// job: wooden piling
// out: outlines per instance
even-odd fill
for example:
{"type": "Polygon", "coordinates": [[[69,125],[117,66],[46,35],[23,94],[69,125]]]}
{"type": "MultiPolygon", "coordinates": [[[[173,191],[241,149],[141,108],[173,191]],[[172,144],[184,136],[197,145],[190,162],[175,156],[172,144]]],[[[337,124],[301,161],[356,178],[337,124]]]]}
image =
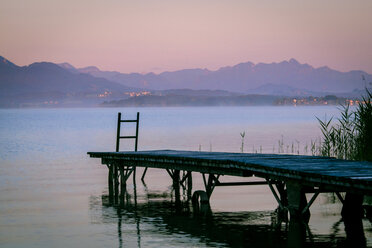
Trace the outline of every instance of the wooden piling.
{"type": "Polygon", "coordinates": [[[126,187],[126,179],[124,173],[124,167],[122,166],[119,167],[120,173],[120,205],[123,206],[124,206],[125,201],[126,187]]]}
{"type": "Polygon", "coordinates": [[[119,188],[118,171],[118,166],[116,165],[115,164],[113,168],[114,184],[114,199],[116,204],[117,204],[119,195],[119,188]]]}
{"type": "Polygon", "coordinates": [[[190,200],[192,196],[192,183],[193,185],[192,178],[192,173],[193,172],[189,171],[186,173],[188,174],[187,179],[187,200],[190,200]]]}
{"type": "Polygon", "coordinates": [[[278,191],[279,192],[280,200],[282,207],[279,207],[278,215],[279,219],[283,221],[287,221],[288,219],[288,211],[286,207],[288,206],[288,199],[287,192],[285,188],[285,183],[281,182],[279,182],[275,184],[278,191]]]}
{"type": "Polygon", "coordinates": [[[344,220],[363,218],[363,210],[362,205],[364,196],[360,194],[355,194],[347,192],[345,197],[341,214],[344,220]]]}
{"type": "Polygon", "coordinates": [[[136,166],[133,166],[133,170],[132,174],[133,180],[133,184],[136,185],[136,166]]]}
{"type": "Polygon", "coordinates": [[[306,225],[308,224],[304,223],[301,219],[294,219],[292,217],[289,223],[288,233],[287,242],[287,247],[290,248],[301,248],[305,246],[306,234],[306,225]]]}
{"type": "Polygon", "coordinates": [[[296,182],[288,181],[287,184],[288,207],[288,209],[290,213],[290,218],[293,219],[301,219],[305,221],[307,223],[310,217],[310,212],[308,208],[304,213],[302,213],[307,204],[307,201],[305,193],[303,188],[304,188],[301,184],[296,182]]]}
{"type": "Polygon", "coordinates": [[[113,165],[108,165],[109,170],[108,175],[108,185],[109,195],[109,199],[112,200],[114,195],[113,190],[113,165]]]}
{"type": "Polygon", "coordinates": [[[358,194],[347,192],[344,200],[343,207],[341,213],[344,224],[347,237],[347,244],[354,247],[366,247],[366,241],[363,229],[363,225],[362,218],[364,216],[363,209],[362,205],[364,196],[362,194],[358,194]]]}
{"type": "Polygon", "coordinates": [[[174,170],[173,173],[173,178],[172,176],[173,182],[173,187],[175,194],[175,198],[176,206],[180,205],[181,201],[180,196],[180,170],[174,170]]]}

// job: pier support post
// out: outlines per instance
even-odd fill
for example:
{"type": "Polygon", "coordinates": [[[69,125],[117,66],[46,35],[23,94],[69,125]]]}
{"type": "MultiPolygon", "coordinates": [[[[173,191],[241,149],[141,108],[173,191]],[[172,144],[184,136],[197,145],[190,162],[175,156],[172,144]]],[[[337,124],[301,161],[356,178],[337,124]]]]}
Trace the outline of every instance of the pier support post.
{"type": "Polygon", "coordinates": [[[133,179],[133,184],[136,185],[136,166],[133,166],[133,170],[132,168],[133,171],[132,173],[133,179]]]}
{"type": "Polygon", "coordinates": [[[124,206],[125,201],[126,187],[126,179],[124,173],[124,167],[122,166],[119,167],[120,173],[120,205],[123,206],[124,206]]]}
{"type": "Polygon", "coordinates": [[[347,192],[344,200],[343,207],[341,213],[344,224],[347,237],[347,242],[355,246],[362,247],[366,247],[366,241],[364,233],[362,219],[363,215],[363,210],[362,206],[364,195],[355,194],[347,192]]]}
{"type": "Polygon", "coordinates": [[[284,221],[288,221],[288,209],[286,208],[288,205],[288,199],[287,192],[285,188],[285,183],[281,182],[278,182],[275,184],[279,194],[282,207],[281,208],[279,204],[278,212],[278,216],[280,220],[284,221]]]}
{"type": "Polygon", "coordinates": [[[180,170],[174,170],[173,173],[173,178],[172,176],[173,182],[173,187],[175,194],[175,200],[176,206],[180,206],[181,201],[180,196],[180,170]]]}
{"type": "Polygon", "coordinates": [[[359,219],[363,217],[363,210],[362,205],[364,196],[362,195],[350,193],[348,192],[345,197],[341,214],[342,216],[344,221],[346,220],[350,220],[359,219]]]}
{"type": "Polygon", "coordinates": [[[310,212],[308,208],[303,214],[304,209],[307,205],[307,201],[304,190],[303,186],[301,184],[294,182],[287,182],[286,184],[287,188],[288,204],[288,209],[290,213],[290,219],[300,219],[306,222],[308,222],[310,217],[310,212]]]}
{"type": "Polygon", "coordinates": [[[216,185],[219,181],[218,180],[220,176],[220,175],[209,174],[208,178],[207,180],[204,173],[202,173],[204,185],[206,190],[207,196],[208,194],[208,199],[210,198],[216,185]]]}
{"type": "Polygon", "coordinates": [[[288,205],[287,192],[285,188],[285,184],[282,182],[278,182],[275,184],[280,196],[280,199],[283,206],[287,206],[288,205]]]}
{"type": "MultiPolygon", "coordinates": [[[[133,172],[135,167],[133,166],[121,164],[117,166],[117,171],[120,171],[120,205],[124,206],[125,200],[126,199],[127,203],[129,200],[129,195],[127,191],[126,183],[128,179],[133,172]]],[[[136,188],[135,179],[134,181],[134,190],[135,206],[136,204],[136,188]]],[[[119,195],[119,179],[117,176],[117,179],[118,185],[116,186],[117,192],[116,194],[119,195]]]]}
{"type": "Polygon", "coordinates": [[[189,187],[188,191],[189,189],[191,192],[192,184],[191,172],[187,172],[187,174],[182,177],[182,180],[180,176],[180,170],[178,170],[166,169],[166,170],[172,179],[172,186],[175,193],[175,199],[176,207],[181,206],[181,192],[180,190],[182,185],[183,190],[184,189],[186,189],[186,186],[184,184],[187,179],[188,182],[187,187],[189,187]]]}
{"type": "Polygon", "coordinates": [[[306,234],[306,225],[308,225],[299,219],[292,219],[292,217],[289,223],[288,233],[287,246],[289,248],[301,248],[305,246],[306,234]]]}
{"type": "Polygon", "coordinates": [[[108,165],[109,172],[108,173],[108,184],[109,196],[109,200],[112,201],[113,199],[114,194],[113,191],[113,165],[108,165]]]}
{"type": "Polygon", "coordinates": [[[187,173],[187,200],[190,200],[192,196],[192,173],[193,172],[189,171],[187,173]]]}
{"type": "Polygon", "coordinates": [[[118,200],[119,194],[119,183],[118,166],[116,165],[115,164],[113,168],[114,184],[114,191],[115,203],[116,205],[118,200]]]}
{"type": "Polygon", "coordinates": [[[186,197],[187,202],[191,200],[192,192],[192,172],[190,171],[183,171],[182,175],[180,178],[180,186],[182,187],[183,191],[182,197],[186,197]]]}

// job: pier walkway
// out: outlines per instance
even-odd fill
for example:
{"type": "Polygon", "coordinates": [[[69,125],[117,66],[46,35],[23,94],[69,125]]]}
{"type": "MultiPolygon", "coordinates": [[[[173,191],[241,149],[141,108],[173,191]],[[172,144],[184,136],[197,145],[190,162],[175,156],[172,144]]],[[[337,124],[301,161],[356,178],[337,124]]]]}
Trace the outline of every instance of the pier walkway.
{"type": "Polygon", "coordinates": [[[173,180],[173,187],[175,191],[176,202],[180,200],[180,187],[186,188],[191,196],[192,184],[192,172],[202,173],[205,187],[205,191],[197,191],[193,193],[192,199],[195,204],[208,203],[213,191],[216,186],[250,185],[267,184],[270,188],[278,203],[280,211],[289,211],[291,218],[298,217],[309,220],[310,215],[309,208],[319,193],[328,192],[334,192],[343,204],[342,214],[344,219],[358,217],[362,214],[363,195],[372,195],[372,163],[366,162],[349,161],[317,156],[288,155],[280,154],[260,154],[238,153],[210,152],[166,150],[154,150],[152,151],[126,152],[87,152],[90,157],[102,159],[102,164],[108,165],[109,195],[118,197],[125,191],[127,179],[137,167],[165,169],[173,180]],[[262,181],[229,182],[224,184],[219,178],[224,175],[243,177],[255,177],[262,178],[262,181]],[[312,196],[308,202],[305,193],[312,193],[312,196]],[[345,198],[339,193],[345,192],[345,198]]]}

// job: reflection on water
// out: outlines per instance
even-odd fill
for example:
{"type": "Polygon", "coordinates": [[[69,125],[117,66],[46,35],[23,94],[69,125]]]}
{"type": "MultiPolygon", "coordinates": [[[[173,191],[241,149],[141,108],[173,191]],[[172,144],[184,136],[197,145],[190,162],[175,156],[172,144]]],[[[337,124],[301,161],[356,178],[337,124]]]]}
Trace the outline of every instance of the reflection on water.
{"type": "MultiPolygon", "coordinates": [[[[137,246],[149,247],[145,237],[151,232],[156,232],[152,235],[159,236],[158,246],[201,246],[240,247],[249,244],[253,247],[285,247],[285,241],[284,232],[275,228],[270,224],[271,212],[267,211],[259,212],[230,212],[211,213],[205,216],[199,215],[194,216],[191,211],[176,211],[174,203],[166,200],[154,201],[134,205],[128,205],[124,208],[116,207],[110,204],[106,196],[102,196],[101,202],[98,197],[91,197],[91,208],[96,210],[101,208],[102,212],[101,217],[101,222],[112,222],[117,223],[117,231],[119,247],[126,246],[126,241],[127,231],[135,227],[137,236],[137,246]],[[172,236],[171,244],[167,238],[162,241],[161,236],[172,236]],[[127,229],[123,227],[132,224],[132,228],[127,229]],[[260,224],[266,220],[267,224],[260,224]],[[141,240],[143,235],[145,240],[141,240]]],[[[134,235],[132,230],[129,235],[134,235]]]]}
{"type": "Polygon", "coordinates": [[[107,195],[95,196],[90,196],[90,208],[93,224],[112,223],[117,225],[117,240],[118,247],[144,247],[202,247],[206,246],[221,247],[336,247],[366,247],[363,229],[353,229],[350,234],[346,229],[346,238],[343,234],[343,222],[340,218],[334,223],[329,234],[313,234],[311,229],[306,223],[293,221],[289,222],[281,222],[274,211],[262,211],[214,212],[210,210],[207,214],[196,214],[189,204],[183,204],[179,210],[170,196],[162,194],[156,195],[152,194],[147,201],[137,202],[132,194],[128,194],[127,200],[123,206],[112,204],[107,195]]]}

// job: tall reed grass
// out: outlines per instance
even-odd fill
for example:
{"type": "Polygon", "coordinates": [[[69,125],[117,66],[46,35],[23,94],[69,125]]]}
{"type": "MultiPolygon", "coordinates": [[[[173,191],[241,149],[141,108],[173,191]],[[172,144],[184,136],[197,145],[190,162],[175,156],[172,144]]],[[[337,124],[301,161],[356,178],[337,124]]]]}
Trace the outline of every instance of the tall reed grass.
{"type": "Polygon", "coordinates": [[[318,118],[323,137],[322,143],[320,149],[320,154],[324,156],[336,157],[336,158],[352,160],[361,160],[372,161],[372,93],[366,88],[366,95],[362,97],[362,101],[359,102],[355,110],[351,110],[349,105],[343,106],[341,108],[341,116],[336,124],[332,125],[333,118],[323,121],[318,118]]]}

